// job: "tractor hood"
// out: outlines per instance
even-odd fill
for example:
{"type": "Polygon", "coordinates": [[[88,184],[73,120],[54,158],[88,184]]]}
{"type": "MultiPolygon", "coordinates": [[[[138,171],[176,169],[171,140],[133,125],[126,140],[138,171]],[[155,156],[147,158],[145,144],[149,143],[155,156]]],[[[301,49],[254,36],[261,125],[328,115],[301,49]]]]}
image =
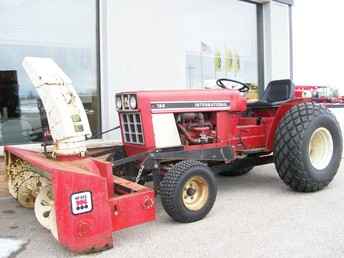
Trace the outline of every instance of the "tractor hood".
{"type": "Polygon", "coordinates": [[[246,100],[237,90],[211,89],[184,89],[182,90],[150,91],[124,92],[116,95],[116,105],[119,112],[123,111],[149,109],[154,113],[174,112],[207,111],[221,110],[241,112],[246,110],[246,100]]]}

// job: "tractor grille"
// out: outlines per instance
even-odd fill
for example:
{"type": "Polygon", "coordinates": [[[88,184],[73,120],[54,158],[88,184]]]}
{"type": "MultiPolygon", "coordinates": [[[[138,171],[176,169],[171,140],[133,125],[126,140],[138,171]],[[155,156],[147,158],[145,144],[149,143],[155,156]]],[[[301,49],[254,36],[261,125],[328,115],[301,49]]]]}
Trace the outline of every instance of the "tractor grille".
{"type": "Polygon", "coordinates": [[[143,130],[142,125],[140,113],[136,112],[132,112],[128,113],[122,113],[120,114],[122,126],[122,132],[124,136],[124,139],[126,143],[137,144],[144,144],[143,130]]]}

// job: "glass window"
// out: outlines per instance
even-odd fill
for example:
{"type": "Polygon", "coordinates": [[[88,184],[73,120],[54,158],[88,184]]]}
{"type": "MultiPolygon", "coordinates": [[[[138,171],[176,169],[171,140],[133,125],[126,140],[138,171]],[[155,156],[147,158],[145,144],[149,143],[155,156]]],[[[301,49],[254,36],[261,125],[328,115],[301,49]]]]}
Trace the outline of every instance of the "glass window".
{"type": "Polygon", "coordinates": [[[255,4],[237,1],[206,1],[202,0],[197,2],[197,6],[191,5],[185,7],[183,18],[184,22],[183,31],[185,36],[186,78],[187,86],[191,88],[210,85],[214,84],[214,81],[219,78],[229,78],[257,85],[258,81],[257,26],[257,8],[255,4]]]}
{"type": "Polygon", "coordinates": [[[223,77],[235,79],[254,84],[258,83],[257,38],[257,4],[234,0],[184,0],[167,1],[149,0],[145,1],[127,0],[125,1],[109,1],[108,8],[111,13],[108,24],[109,66],[114,73],[109,73],[110,80],[116,83],[115,90],[127,90],[129,85],[134,88],[150,89],[173,88],[195,88],[205,86],[209,83],[213,83],[216,78],[223,77]]]}
{"type": "Polygon", "coordinates": [[[34,0],[30,1],[18,0],[2,0],[0,4],[0,109],[0,145],[9,144],[18,144],[39,142],[43,140],[44,134],[43,129],[46,125],[45,116],[41,109],[37,93],[22,66],[24,56],[48,57],[52,58],[72,80],[74,85],[84,104],[93,133],[100,128],[99,115],[99,102],[97,68],[97,31],[96,0],[78,0],[72,1],[62,0],[44,1],[34,0]]]}

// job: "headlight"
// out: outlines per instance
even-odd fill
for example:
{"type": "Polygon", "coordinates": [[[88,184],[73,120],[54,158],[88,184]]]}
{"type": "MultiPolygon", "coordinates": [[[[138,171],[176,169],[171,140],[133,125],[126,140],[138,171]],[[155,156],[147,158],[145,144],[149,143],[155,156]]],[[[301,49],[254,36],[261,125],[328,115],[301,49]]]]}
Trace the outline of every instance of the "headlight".
{"type": "Polygon", "coordinates": [[[131,109],[136,109],[137,107],[137,101],[136,96],[132,95],[131,97],[130,95],[129,104],[131,109]]]}
{"type": "Polygon", "coordinates": [[[116,96],[116,107],[117,109],[121,109],[122,107],[122,100],[120,96],[116,96]]]}

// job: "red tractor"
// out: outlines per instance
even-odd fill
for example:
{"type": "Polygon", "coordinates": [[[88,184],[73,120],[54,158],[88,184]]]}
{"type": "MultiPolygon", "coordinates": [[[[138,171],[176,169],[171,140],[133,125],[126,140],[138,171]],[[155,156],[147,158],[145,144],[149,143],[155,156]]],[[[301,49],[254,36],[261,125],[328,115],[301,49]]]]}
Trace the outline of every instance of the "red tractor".
{"type": "Polygon", "coordinates": [[[41,97],[49,125],[52,146],[44,145],[44,152],[31,151],[12,146],[5,147],[7,173],[10,193],[24,207],[33,208],[38,221],[64,246],[72,251],[81,253],[98,251],[113,247],[112,232],[156,219],[154,193],[160,193],[164,209],[175,220],[181,222],[194,222],[206,216],[214,204],[218,192],[214,174],[219,173],[224,176],[239,176],[247,173],[255,166],[274,162],[278,173],[282,180],[294,190],[301,192],[316,192],[329,184],[336,174],[342,157],[342,134],[336,118],[326,107],[327,103],[324,99],[295,97],[293,82],[289,80],[272,81],[267,87],[260,101],[248,104],[243,94],[250,88],[244,83],[227,79],[217,80],[218,89],[201,90],[148,91],[128,92],[116,94],[116,104],[119,115],[123,146],[118,146],[107,162],[88,156],[85,139],[91,135],[86,113],[69,77],[50,58],[24,58],[24,67],[41,97]],[[142,185],[147,181],[153,181],[154,189],[142,185]],[[228,82],[237,84],[237,88],[226,88],[228,82]]]}
{"type": "Polygon", "coordinates": [[[342,156],[342,136],[340,127],[335,117],[326,107],[324,103],[317,103],[318,99],[306,98],[295,98],[294,85],[290,80],[273,81],[267,87],[260,102],[247,103],[241,93],[247,92],[249,87],[244,83],[227,79],[221,79],[216,82],[220,89],[206,90],[142,91],[116,94],[116,104],[120,119],[123,149],[116,152],[112,158],[115,174],[141,183],[153,179],[155,192],[160,193],[163,206],[167,213],[175,220],[181,222],[191,222],[199,220],[208,214],[216,199],[217,189],[214,173],[219,173],[224,176],[239,176],[247,173],[255,166],[274,162],[277,171],[283,182],[297,192],[314,192],[320,190],[329,184],[337,172],[342,156]],[[235,89],[226,88],[226,82],[235,83],[240,86],[235,89]]]}

